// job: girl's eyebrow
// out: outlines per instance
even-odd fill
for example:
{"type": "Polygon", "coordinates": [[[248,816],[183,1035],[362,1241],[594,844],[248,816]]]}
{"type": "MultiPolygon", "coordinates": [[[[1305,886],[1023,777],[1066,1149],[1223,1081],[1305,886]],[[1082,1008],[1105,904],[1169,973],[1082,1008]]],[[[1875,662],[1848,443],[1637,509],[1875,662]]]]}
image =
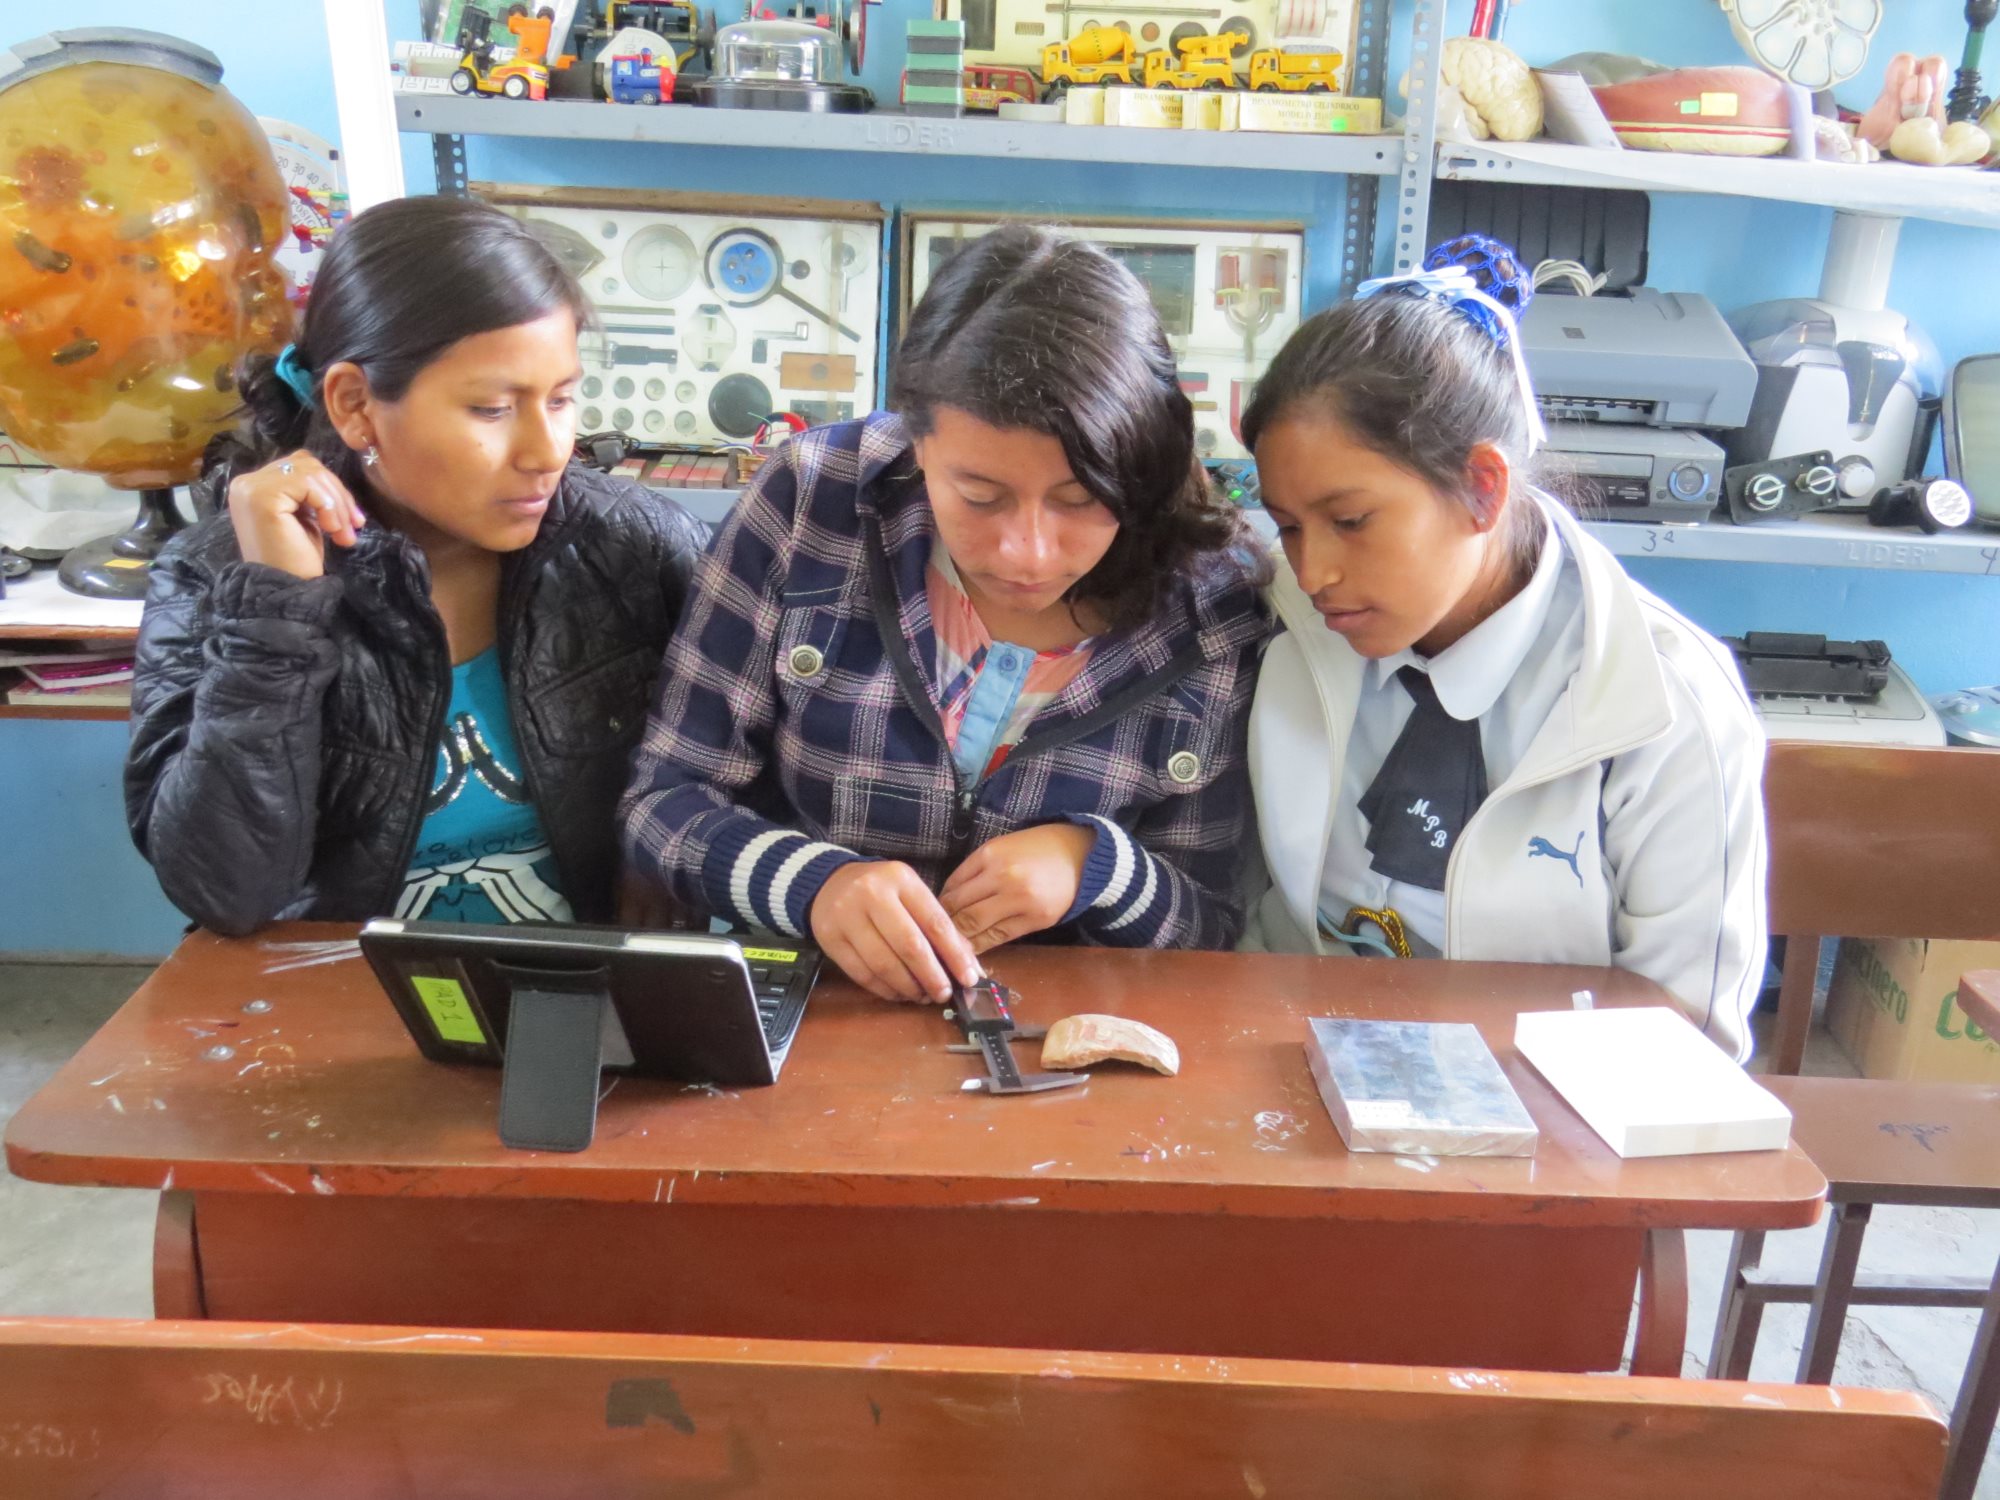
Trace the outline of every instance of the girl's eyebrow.
{"type": "Polygon", "coordinates": [[[1336,488],[1323,493],[1306,503],[1309,509],[1327,506],[1352,497],[1363,495],[1365,492],[1358,488],[1349,486],[1336,488]]]}

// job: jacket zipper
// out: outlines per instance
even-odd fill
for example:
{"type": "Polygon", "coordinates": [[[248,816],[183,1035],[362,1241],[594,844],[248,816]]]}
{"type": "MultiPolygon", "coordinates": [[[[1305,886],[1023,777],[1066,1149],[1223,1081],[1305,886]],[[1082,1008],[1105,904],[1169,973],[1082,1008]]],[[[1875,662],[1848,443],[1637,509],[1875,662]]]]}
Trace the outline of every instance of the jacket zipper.
{"type": "MultiPolygon", "coordinates": [[[[521,776],[538,820],[543,818],[543,802],[537,768],[538,757],[530,747],[533,739],[526,731],[524,690],[514,669],[514,646],[527,612],[528,580],[545,552],[544,539],[552,546],[570,526],[567,516],[561,529],[553,535],[538,533],[529,553],[522,555],[516,572],[521,582],[504,596],[497,632],[500,661],[517,743],[521,748],[521,776]]],[[[542,824],[562,897],[574,907],[576,888],[564,863],[563,852],[550,820],[542,824]]],[[[613,868],[611,898],[615,906],[619,870],[613,868]]],[[[506,562],[503,558],[503,585],[506,562]]]]}
{"type": "MultiPolygon", "coordinates": [[[[864,543],[868,554],[871,579],[871,611],[905,699],[942,745],[948,746],[941,718],[926,688],[921,670],[901,629],[900,613],[890,607],[896,592],[877,518],[871,514],[864,521],[864,543]]],[[[1039,735],[1027,735],[1010,753],[1004,765],[1008,766],[1081,739],[1192,672],[1204,658],[1198,639],[1182,649],[1167,665],[1114,697],[1089,714],[1039,735]]],[[[984,772],[970,784],[958,781],[953,801],[946,866],[953,870],[972,852],[980,790],[992,777],[984,772]]]]}
{"type": "Polygon", "coordinates": [[[448,639],[442,621],[430,599],[428,566],[413,555],[411,544],[402,541],[403,586],[411,588],[413,577],[422,582],[419,601],[424,607],[420,614],[434,644],[431,719],[430,754],[419,756],[410,805],[416,810],[410,819],[401,858],[387,876],[384,900],[378,904],[383,910],[393,912],[399,904],[424,823],[423,805],[427,798],[426,782],[432,777],[437,748],[445,731],[450,699],[452,669],[448,639]]]}

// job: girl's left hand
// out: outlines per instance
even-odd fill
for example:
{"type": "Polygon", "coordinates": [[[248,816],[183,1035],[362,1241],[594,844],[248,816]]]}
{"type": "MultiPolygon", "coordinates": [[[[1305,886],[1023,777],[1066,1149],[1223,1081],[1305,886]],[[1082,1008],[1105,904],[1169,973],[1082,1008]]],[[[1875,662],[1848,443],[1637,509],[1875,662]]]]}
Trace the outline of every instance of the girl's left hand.
{"type": "Polygon", "coordinates": [[[938,895],[944,909],[978,954],[1057,924],[1074,904],[1080,887],[1083,869],[1097,838],[1096,830],[1066,823],[1042,825],[999,837],[979,847],[947,880],[938,895]]]}

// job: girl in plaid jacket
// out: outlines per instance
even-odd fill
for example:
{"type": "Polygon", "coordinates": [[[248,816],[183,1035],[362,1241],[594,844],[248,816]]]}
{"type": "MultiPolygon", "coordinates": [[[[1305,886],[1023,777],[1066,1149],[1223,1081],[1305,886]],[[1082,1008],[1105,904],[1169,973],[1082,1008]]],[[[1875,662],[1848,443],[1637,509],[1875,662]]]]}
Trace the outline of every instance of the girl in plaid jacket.
{"type": "Polygon", "coordinates": [[[1238,867],[1251,833],[1244,728],[1267,626],[1262,570],[1234,512],[1213,493],[1194,453],[1192,412],[1155,313],[1135,277],[1097,248],[1019,226],[990,233],[944,266],[914,313],[896,362],[889,412],[803,434],[761,469],[699,567],[621,812],[630,864],[694,911],[814,940],[855,980],[886,998],[939,1000],[979,975],[976,953],[1029,934],[1106,945],[1227,948],[1243,926],[1238,867]]]}

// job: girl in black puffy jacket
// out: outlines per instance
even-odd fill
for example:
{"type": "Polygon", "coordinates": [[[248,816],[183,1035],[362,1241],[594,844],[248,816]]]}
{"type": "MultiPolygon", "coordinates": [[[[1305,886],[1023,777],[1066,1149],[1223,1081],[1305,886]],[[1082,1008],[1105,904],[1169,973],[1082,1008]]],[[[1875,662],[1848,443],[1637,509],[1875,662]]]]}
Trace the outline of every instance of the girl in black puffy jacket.
{"type": "Polygon", "coordinates": [[[251,421],[227,459],[227,508],[176,539],[155,564],[139,645],[125,792],[133,836],[173,902],[202,926],[236,935],[277,919],[610,920],[618,911],[614,808],[703,531],[668,500],[572,463],[579,331],[590,310],[577,282],[523,224],[489,205],[442,197],[394,200],[363,213],[337,234],[314,286],[298,344],[252,365],[242,383],[251,421]]]}

